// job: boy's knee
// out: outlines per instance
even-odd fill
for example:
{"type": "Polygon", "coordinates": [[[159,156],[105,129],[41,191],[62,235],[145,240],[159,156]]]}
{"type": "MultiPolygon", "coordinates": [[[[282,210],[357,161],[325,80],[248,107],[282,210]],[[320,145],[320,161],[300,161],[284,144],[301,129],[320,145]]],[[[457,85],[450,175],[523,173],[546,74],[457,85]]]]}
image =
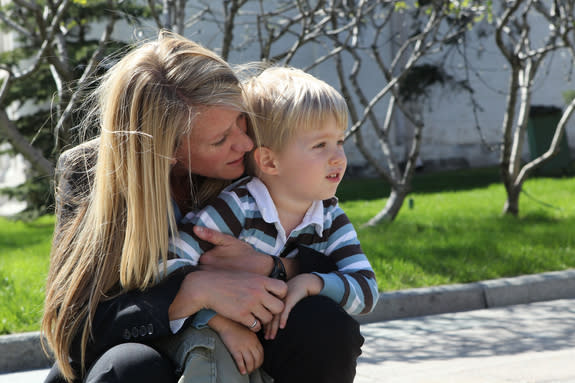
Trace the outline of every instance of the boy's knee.
{"type": "Polygon", "coordinates": [[[360,331],[360,327],[357,321],[343,310],[336,302],[329,298],[321,296],[315,296],[306,298],[296,305],[290,314],[288,321],[288,325],[292,332],[291,336],[299,338],[306,347],[315,347],[320,348],[323,353],[341,353],[355,355],[356,358],[361,353],[360,349],[363,344],[364,339],[360,331]]]}

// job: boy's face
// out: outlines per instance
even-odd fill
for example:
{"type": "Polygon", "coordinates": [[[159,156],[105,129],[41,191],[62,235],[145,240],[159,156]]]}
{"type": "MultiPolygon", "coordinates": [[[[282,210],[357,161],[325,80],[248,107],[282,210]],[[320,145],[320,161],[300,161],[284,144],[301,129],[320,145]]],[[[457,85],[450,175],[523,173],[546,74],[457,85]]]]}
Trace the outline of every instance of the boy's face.
{"type": "Polygon", "coordinates": [[[290,197],[304,201],[321,200],[333,197],[346,169],[347,161],[343,147],[345,132],[337,126],[335,118],[330,117],[313,130],[297,132],[290,140],[281,152],[275,154],[279,172],[275,182],[279,182],[284,191],[290,193],[290,197]]]}

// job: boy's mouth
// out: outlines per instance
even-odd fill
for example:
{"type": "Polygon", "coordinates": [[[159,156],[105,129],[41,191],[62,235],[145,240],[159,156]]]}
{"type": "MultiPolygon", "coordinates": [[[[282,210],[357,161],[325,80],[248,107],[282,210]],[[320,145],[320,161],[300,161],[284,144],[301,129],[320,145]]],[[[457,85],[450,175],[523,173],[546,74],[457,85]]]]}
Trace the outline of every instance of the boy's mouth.
{"type": "Polygon", "coordinates": [[[331,173],[326,177],[328,180],[335,181],[340,179],[340,173],[338,172],[333,172],[335,173],[331,173]]]}

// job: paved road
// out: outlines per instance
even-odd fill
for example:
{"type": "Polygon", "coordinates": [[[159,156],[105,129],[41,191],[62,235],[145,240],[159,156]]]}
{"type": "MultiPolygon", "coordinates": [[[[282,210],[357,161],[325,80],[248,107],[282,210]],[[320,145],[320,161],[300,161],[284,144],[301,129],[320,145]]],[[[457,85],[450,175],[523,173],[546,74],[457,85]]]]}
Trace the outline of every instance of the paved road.
{"type": "Polygon", "coordinates": [[[544,383],[552,382],[575,383],[575,300],[556,300],[546,302],[498,308],[375,323],[363,327],[366,344],[360,362],[356,382],[363,383],[388,382],[433,383],[437,382],[478,383],[521,382],[544,383]]]}
{"type": "MultiPolygon", "coordinates": [[[[366,339],[355,383],[448,383],[452,382],[463,383],[575,383],[575,299],[565,299],[506,307],[372,323],[362,325],[362,331],[366,339]]],[[[0,383],[22,383],[41,382],[48,370],[37,370],[28,372],[0,375],[0,383]]]]}

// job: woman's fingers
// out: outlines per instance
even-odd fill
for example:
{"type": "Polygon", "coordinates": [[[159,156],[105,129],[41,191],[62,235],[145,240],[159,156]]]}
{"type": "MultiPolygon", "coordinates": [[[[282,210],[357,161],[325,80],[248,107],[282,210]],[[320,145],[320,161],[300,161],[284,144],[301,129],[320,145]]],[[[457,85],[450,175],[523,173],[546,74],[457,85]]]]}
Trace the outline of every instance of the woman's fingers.
{"type": "MultiPolygon", "coordinates": [[[[267,291],[277,298],[283,299],[286,295],[288,291],[288,287],[286,283],[280,280],[276,279],[268,278],[266,276],[265,280],[265,287],[267,291]]],[[[283,302],[280,308],[276,306],[278,305],[274,305],[273,309],[274,308],[279,311],[273,311],[276,313],[282,310],[283,308],[283,302]]]]}
{"type": "Polygon", "coordinates": [[[193,230],[202,239],[215,245],[213,248],[203,253],[199,260],[199,265],[209,265],[224,269],[239,270],[264,275],[268,275],[271,268],[271,264],[267,263],[269,256],[260,254],[250,245],[232,236],[213,230],[196,225],[193,230]]]}
{"type": "Polygon", "coordinates": [[[218,231],[197,225],[195,225],[193,229],[194,233],[201,239],[210,243],[216,246],[224,246],[230,243],[237,241],[237,239],[230,235],[224,234],[218,231]]]}
{"type": "Polygon", "coordinates": [[[250,318],[251,324],[247,325],[246,327],[251,331],[255,333],[259,332],[262,328],[263,325],[261,321],[255,316],[252,317],[255,319],[251,320],[250,318]]]}
{"type": "Polygon", "coordinates": [[[199,270],[191,273],[186,277],[176,297],[179,305],[171,304],[176,308],[182,308],[180,313],[170,316],[176,318],[192,315],[201,308],[209,308],[247,327],[251,326],[256,318],[264,324],[269,322],[275,314],[280,313],[284,307],[282,299],[287,291],[287,284],[281,281],[255,274],[236,271],[212,270],[199,270]],[[193,304],[193,310],[184,310],[193,304]]]}

